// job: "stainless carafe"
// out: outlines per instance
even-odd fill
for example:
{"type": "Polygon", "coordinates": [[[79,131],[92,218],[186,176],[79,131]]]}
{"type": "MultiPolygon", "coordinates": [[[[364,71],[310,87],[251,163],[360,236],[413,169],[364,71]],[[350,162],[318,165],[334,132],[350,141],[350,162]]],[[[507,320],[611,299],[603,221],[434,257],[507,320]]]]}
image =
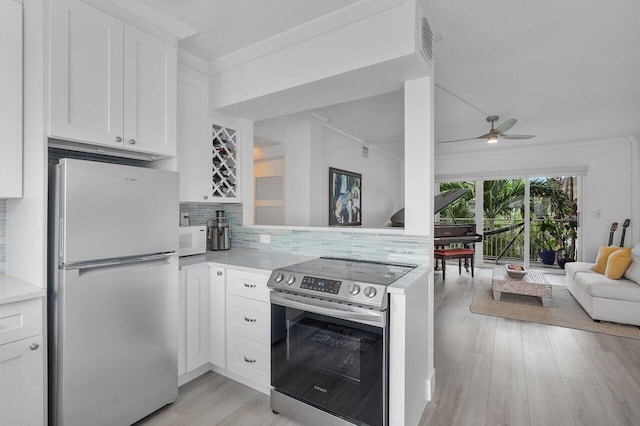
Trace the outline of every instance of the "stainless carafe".
{"type": "Polygon", "coordinates": [[[229,223],[225,215],[225,211],[221,210],[216,210],[216,217],[208,220],[207,223],[207,245],[209,250],[217,251],[230,249],[230,230],[229,223]]]}

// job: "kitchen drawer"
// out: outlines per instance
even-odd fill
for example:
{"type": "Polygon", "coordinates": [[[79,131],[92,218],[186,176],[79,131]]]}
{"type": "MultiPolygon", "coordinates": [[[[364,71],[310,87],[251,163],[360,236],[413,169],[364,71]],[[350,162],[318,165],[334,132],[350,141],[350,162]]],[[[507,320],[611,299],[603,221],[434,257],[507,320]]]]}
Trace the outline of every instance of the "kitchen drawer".
{"type": "Polygon", "coordinates": [[[227,317],[228,331],[242,337],[250,339],[260,343],[266,344],[270,344],[270,303],[229,295],[228,300],[227,317]]]}
{"type": "Polygon", "coordinates": [[[42,297],[0,305],[0,345],[37,335],[43,333],[42,310],[42,297]]]}
{"type": "Polygon", "coordinates": [[[270,386],[270,346],[253,341],[236,335],[232,333],[228,333],[227,350],[227,366],[228,370],[256,383],[265,386],[270,386]]]}
{"type": "Polygon", "coordinates": [[[264,302],[269,302],[269,290],[266,284],[270,275],[227,269],[227,285],[228,293],[231,294],[256,300],[264,302]]]}

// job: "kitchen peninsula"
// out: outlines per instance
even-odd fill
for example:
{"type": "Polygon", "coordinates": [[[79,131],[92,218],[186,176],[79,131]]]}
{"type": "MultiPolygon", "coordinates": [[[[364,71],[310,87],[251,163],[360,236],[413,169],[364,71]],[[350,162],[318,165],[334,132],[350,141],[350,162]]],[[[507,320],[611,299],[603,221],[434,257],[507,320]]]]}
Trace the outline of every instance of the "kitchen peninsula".
{"type": "MultiPolygon", "coordinates": [[[[179,365],[181,369],[180,383],[184,383],[210,370],[217,372],[265,393],[269,393],[271,326],[269,315],[269,291],[266,285],[272,270],[312,259],[315,257],[248,249],[232,249],[181,258],[181,332],[179,365]]],[[[423,365],[428,343],[426,339],[420,339],[416,329],[425,327],[427,310],[423,308],[433,303],[428,294],[427,280],[431,269],[423,263],[387,287],[389,295],[389,321],[391,325],[389,336],[389,411],[390,424],[400,424],[404,422],[405,410],[410,409],[416,392],[425,390],[426,369],[423,365]]]]}

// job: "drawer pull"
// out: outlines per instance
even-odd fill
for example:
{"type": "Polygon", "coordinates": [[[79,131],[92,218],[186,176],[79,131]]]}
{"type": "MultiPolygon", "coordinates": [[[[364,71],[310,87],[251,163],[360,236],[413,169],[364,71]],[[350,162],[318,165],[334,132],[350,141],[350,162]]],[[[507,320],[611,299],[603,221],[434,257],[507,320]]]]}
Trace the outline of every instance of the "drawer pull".
{"type": "Polygon", "coordinates": [[[224,275],[223,274],[222,271],[217,271],[217,275],[220,276],[224,275]]]}
{"type": "Polygon", "coordinates": [[[250,359],[245,356],[244,357],[244,361],[248,363],[254,363],[257,361],[254,359],[250,359]]]}
{"type": "Polygon", "coordinates": [[[29,346],[30,350],[35,350],[39,348],[39,344],[37,343],[33,343],[29,346]]]}
{"type": "Polygon", "coordinates": [[[247,288],[255,288],[256,286],[256,284],[252,284],[244,283],[244,286],[247,288]]]}
{"type": "Polygon", "coordinates": [[[257,321],[256,320],[255,318],[249,318],[245,316],[244,319],[247,322],[253,323],[257,321]]]}

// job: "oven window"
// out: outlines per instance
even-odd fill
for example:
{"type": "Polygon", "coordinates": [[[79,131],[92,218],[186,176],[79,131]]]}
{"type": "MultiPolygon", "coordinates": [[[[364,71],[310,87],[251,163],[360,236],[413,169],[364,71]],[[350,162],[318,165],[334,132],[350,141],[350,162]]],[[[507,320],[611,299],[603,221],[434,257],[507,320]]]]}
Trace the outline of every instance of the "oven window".
{"type": "Polygon", "coordinates": [[[345,418],[365,424],[382,425],[386,411],[384,399],[386,382],[384,329],[272,304],[272,385],[281,392],[345,418]]]}
{"type": "Polygon", "coordinates": [[[301,313],[294,320],[287,320],[287,361],[321,372],[342,377],[355,383],[360,383],[361,375],[361,353],[365,352],[379,339],[377,335],[341,324],[328,323],[315,318],[310,314],[301,313]]]}

